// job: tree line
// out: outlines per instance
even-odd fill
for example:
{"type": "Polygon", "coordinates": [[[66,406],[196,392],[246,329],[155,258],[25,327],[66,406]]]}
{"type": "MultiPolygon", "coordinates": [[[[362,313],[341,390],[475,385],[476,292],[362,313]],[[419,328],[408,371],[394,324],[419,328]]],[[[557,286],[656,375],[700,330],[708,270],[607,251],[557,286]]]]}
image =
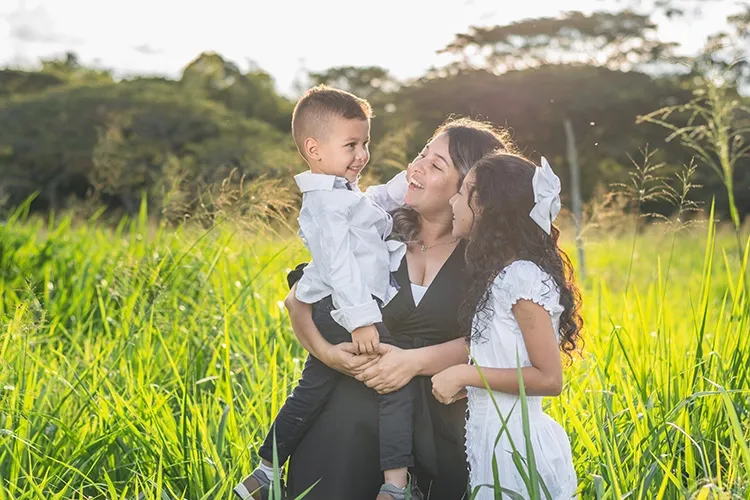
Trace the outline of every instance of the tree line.
{"type": "MultiPolygon", "coordinates": [[[[469,116],[509,127],[520,149],[537,161],[541,154],[548,158],[563,180],[564,196],[569,196],[571,131],[580,169],[580,195],[585,203],[610,185],[627,181],[645,146],[654,152],[646,156],[676,172],[696,158],[696,196],[705,201],[716,198],[718,207],[727,207],[726,181],[709,167],[710,158],[703,158],[681,140],[667,140],[673,131],[664,125],[706,127],[725,125],[737,156],[731,176],[733,202],[742,217],[750,212],[750,161],[742,148],[750,141],[747,97],[740,91],[750,85],[750,70],[742,55],[750,51],[750,7],[728,19],[729,31],[713,35],[702,53],[690,58],[678,57],[675,44],[660,41],[651,17],[628,10],[587,14],[571,12],[562,17],[530,19],[502,26],[472,27],[440,51],[450,55],[453,61],[412,81],[398,81],[386,68],[347,66],[309,73],[303,87],[325,82],[369,99],[375,110],[372,131],[372,157],[364,182],[384,181],[414,157],[436,126],[450,115],[469,116]],[[730,117],[720,122],[691,108],[671,108],[662,121],[641,119],[654,111],[694,101],[718,85],[730,117]]],[[[244,201],[252,211],[276,202],[286,207],[289,201],[278,193],[291,193],[291,176],[304,168],[289,134],[293,101],[277,93],[272,76],[261,69],[243,70],[217,53],[202,53],[184,67],[178,80],[143,76],[117,81],[108,70],[87,67],[71,52],[63,58],[43,61],[38,70],[0,69],[0,202],[14,206],[33,196],[33,209],[57,211],[87,203],[103,204],[111,210],[137,213],[145,194],[151,214],[178,219],[208,206],[213,214],[230,201],[244,201]]],[[[655,210],[669,211],[668,204],[654,200],[655,210]]]]}

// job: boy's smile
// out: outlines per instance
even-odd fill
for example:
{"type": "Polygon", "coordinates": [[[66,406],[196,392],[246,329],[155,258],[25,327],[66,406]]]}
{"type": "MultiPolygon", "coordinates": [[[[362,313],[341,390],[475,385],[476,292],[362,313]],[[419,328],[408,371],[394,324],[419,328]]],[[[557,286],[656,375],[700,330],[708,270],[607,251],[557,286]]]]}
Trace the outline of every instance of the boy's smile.
{"type": "Polygon", "coordinates": [[[356,183],[358,176],[368,163],[370,156],[369,150],[370,124],[368,120],[350,119],[336,117],[331,119],[330,127],[324,138],[318,142],[320,159],[316,162],[312,162],[311,169],[315,172],[344,177],[351,183],[356,183]]]}

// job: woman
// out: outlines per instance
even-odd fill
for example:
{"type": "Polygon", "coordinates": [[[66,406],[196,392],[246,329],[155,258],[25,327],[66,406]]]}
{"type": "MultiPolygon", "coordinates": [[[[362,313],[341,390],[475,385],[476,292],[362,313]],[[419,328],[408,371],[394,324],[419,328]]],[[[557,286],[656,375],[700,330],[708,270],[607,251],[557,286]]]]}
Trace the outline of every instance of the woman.
{"type": "MultiPolygon", "coordinates": [[[[463,178],[476,161],[490,152],[506,148],[505,137],[485,124],[462,118],[443,124],[407,170],[410,184],[406,199],[407,207],[394,213],[394,232],[408,244],[408,252],[395,276],[401,291],[383,310],[383,322],[397,341],[377,360],[354,356],[351,344],[330,345],[322,337],[312,321],[311,307],[296,300],[293,289],[285,300],[295,333],[308,352],[329,366],[350,376],[342,380],[290,459],[288,481],[289,498],[294,498],[315,484],[306,499],[374,499],[383,480],[378,461],[378,400],[375,392],[386,393],[399,389],[416,377],[415,406],[415,477],[420,488],[430,500],[457,500],[465,496],[468,479],[464,442],[465,400],[444,407],[432,397],[429,377],[454,364],[467,363],[467,348],[458,326],[458,308],[462,300],[461,282],[464,270],[464,243],[452,236],[452,213],[449,201],[456,193],[463,178]]],[[[377,500],[391,500],[381,494],[377,500]]]]}

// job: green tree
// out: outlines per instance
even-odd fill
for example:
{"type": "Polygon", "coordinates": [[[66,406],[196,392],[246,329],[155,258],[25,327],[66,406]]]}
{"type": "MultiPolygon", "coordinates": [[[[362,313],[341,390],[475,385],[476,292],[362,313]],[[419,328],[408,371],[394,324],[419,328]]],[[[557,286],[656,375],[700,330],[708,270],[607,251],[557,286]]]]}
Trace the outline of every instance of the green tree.
{"type": "Polygon", "coordinates": [[[354,66],[338,66],[319,72],[310,72],[308,75],[310,86],[325,84],[351,92],[358,96],[371,101],[380,101],[383,96],[395,92],[400,86],[400,82],[392,76],[387,69],[377,66],[358,67],[354,66]]]}
{"type": "Polygon", "coordinates": [[[455,40],[439,52],[454,55],[458,60],[450,67],[455,70],[481,68],[496,72],[534,68],[550,64],[579,63],[595,66],[603,66],[613,69],[631,69],[645,64],[674,58],[675,44],[662,42],[658,38],[655,25],[648,16],[627,10],[622,12],[598,12],[588,15],[573,10],[562,17],[548,17],[524,20],[507,25],[487,27],[471,27],[468,33],[457,34],[455,40]]]}
{"type": "Polygon", "coordinates": [[[655,79],[645,73],[616,71],[607,68],[578,65],[547,65],[535,69],[512,71],[499,75],[484,70],[466,71],[445,78],[427,78],[399,92],[399,112],[420,123],[408,150],[409,155],[415,155],[427,136],[450,114],[476,117],[510,128],[514,139],[524,152],[533,156],[542,155],[548,158],[564,180],[564,189],[568,178],[566,140],[563,123],[568,118],[575,129],[581,167],[582,193],[585,199],[591,196],[597,184],[623,180],[629,156],[654,139],[678,165],[684,160],[678,148],[664,142],[656,126],[636,126],[636,117],[670,103],[685,102],[690,96],[690,91],[679,88],[671,79],[655,79]]]}
{"type": "Polygon", "coordinates": [[[230,110],[246,116],[270,123],[280,130],[289,131],[291,126],[290,122],[293,105],[290,101],[277,94],[273,80],[269,74],[259,69],[254,69],[244,74],[235,63],[226,60],[218,54],[210,52],[204,52],[186,66],[183,70],[180,83],[189,93],[201,93],[210,99],[223,104],[230,110]]]}
{"type": "Polygon", "coordinates": [[[72,52],[67,52],[62,59],[46,59],[42,60],[42,64],[41,73],[57,77],[69,84],[74,85],[91,85],[111,83],[113,82],[112,74],[109,70],[92,68],[82,65],[77,55],[72,52]]]}
{"type": "Polygon", "coordinates": [[[64,84],[65,80],[57,76],[47,73],[7,69],[0,69],[0,99],[40,92],[44,90],[64,84]]]}
{"type": "Polygon", "coordinates": [[[173,156],[193,169],[185,174],[190,185],[214,181],[234,167],[249,179],[264,175],[287,176],[300,168],[291,140],[287,134],[266,123],[228,110],[225,106],[184,90],[177,82],[135,81],[105,85],[56,88],[21,99],[13,99],[0,108],[0,181],[17,203],[33,191],[42,191],[37,204],[54,210],[62,206],[66,197],[72,194],[81,195],[94,186],[114,204],[133,211],[141,194],[157,185],[167,159],[173,156]]]}

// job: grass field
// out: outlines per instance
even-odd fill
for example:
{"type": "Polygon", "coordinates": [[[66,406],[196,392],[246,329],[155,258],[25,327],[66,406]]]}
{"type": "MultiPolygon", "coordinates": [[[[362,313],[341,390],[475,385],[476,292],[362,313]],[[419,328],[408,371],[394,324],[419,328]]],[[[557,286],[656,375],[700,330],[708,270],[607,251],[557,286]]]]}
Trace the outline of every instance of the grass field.
{"type": "MultiPolygon", "coordinates": [[[[300,371],[304,352],[295,340],[281,302],[286,294],[284,272],[306,256],[297,240],[235,234],[227,223],[211,231],[155,230],[143,219],[122,222],[115,231],[62,219],[42,221],[21,216],[0,229],[0,499],[125,499],[228,498],[235,482],[255,465],[255,449],[300,371]]],[[[750,311],[735,236],[705,225],[675,236],[655,227],[638,236],[633,253],[629,236],[598,235],[587,241],[587,279],[584,285],[586,340],[584,357],[567,369],[564,394],[548,403],[548,412],[569,431],[583,498],[750,498],[750,311]]]]}

